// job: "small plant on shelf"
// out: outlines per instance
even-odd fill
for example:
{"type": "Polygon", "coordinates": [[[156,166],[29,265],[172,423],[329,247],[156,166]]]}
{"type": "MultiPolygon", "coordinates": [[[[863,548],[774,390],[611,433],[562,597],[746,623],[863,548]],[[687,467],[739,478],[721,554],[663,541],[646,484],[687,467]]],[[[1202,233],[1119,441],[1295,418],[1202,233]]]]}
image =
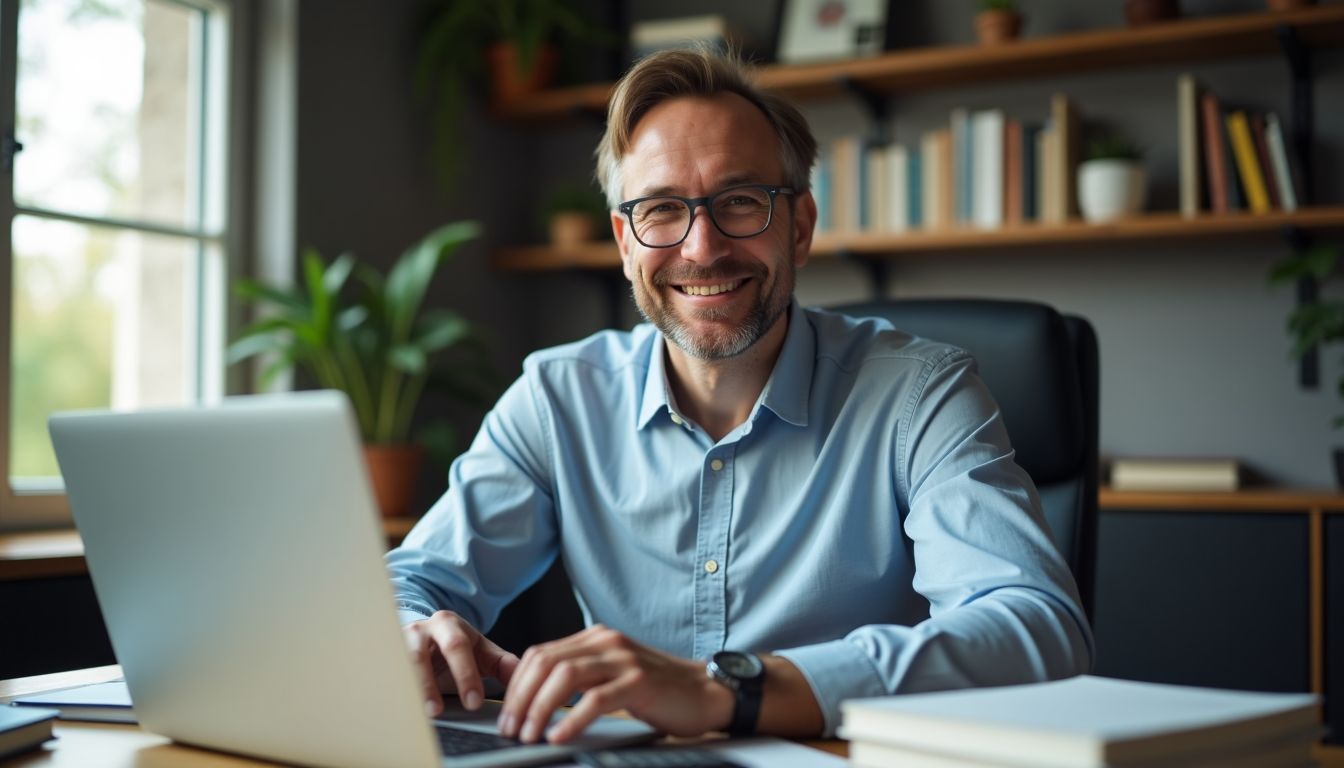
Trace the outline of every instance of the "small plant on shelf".
{"type": "Polygon", "coordinates": [[[1141,161],[1142,151],[1137,144],[1118,134],[1108,132],[1096,135],[1088,143],[1084,161],[1079,165],[1077,183],[1080,208],[1085,220],[1096,223],[1105,222],[1133,215],[1143,209],[1146,195],[1146,178],[1141,161]]]}
{"type": "Polygon", "coordinates": [[[583,184],[569,184],[556,187],[545,200],[542,209],[543,222],[547,229],[551,245],[557,247],[569,247],[598,239],[608,230],[608,210],[605,199],[601,192],[591,185],[583,184]]]}
{"type": "Polygon", "coordinates": [[[1000,44],[1014,40],[1019,37],[1022,24],[1022,17],[1014,0],[979,0],[979,11],[975,18],[977,38],[981,44],[990,45],[1000,44]]]}

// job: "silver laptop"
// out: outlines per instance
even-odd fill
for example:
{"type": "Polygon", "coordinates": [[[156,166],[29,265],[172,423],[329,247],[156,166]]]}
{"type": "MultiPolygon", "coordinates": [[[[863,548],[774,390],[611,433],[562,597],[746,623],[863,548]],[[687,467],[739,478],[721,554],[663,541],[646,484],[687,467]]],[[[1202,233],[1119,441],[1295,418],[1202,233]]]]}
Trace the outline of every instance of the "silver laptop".
{"type": "Polygon", "coordinates": [[[451,706],[442,724],[426,718],[418,683],[396,616],[390,582],[382,560],[385,545],[362,461],[352,408],[339,392],[309,392],[225,399],[219,406],[120,413],[96,412],[55,414],[48,423],[97,596],[142,727],[181,742],[303,765],[342,767],[506,766],[551,761],[571,752],[645,741],[654,734],[643,722],[603,717],[573,746],[525,745],[499,738],[493,725],[497,710],[473,713],[451,706]],[[462,732],[475,732],[483,743],[457,756],[462,732]]]}

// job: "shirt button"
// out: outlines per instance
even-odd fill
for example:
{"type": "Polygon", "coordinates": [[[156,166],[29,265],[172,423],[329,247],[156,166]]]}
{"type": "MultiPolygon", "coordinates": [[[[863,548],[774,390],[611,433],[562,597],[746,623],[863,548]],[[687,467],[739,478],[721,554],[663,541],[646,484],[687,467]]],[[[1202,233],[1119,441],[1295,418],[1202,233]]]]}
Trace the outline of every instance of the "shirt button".
{"type": "Polygon", "coordinates": [[[712,574],[717,572],[719,566],[716,560],[711,559],[706,561],[704,567],[706,572],[712,574]]]}
{"type": "Polygon", "coordinates": [[[718,459],[713,459],[710,464],[711,469],[716,472],[722,470],[724,466],[724,462],[718,459]]]}
{"type": "Polygon", "coordinates": [[[676,413],[672,413],[670,417],[673,422],[678,425],[682,425],[684,422],[682,418],[676,413]]]}

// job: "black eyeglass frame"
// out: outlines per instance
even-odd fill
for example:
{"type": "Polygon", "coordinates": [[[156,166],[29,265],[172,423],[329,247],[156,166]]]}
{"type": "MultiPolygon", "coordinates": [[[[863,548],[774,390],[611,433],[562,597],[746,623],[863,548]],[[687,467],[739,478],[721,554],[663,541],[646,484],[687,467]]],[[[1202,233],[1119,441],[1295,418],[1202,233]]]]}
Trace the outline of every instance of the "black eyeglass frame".
{"type": "Polygon", "coordinates": [[[648,248],[670,248],[681,244],[689,235],[700,207],[705,208],[713,225],[723,236],[735,239],[746,239],[757,236],[766,231],[773,221],[776,197],[781,194],[788,195],[798,194],[792,187],[761,184],[737,184],[721,190],[711,195],[694,198],[671,195],[654,195],[637,198],[620,203],[616,209],[626,216],[631,228],[631,232],[640,244],[648,248]],[[749,235],[736,235],[726,232],[714,216],[713,207],[710,202],[723,194],[746,188],[761,190],[769,196],[770,208],[765,222],[761,229],[749,235]],[[639,236],[633,217],[633,208],[640,203],[657,199],[677,200],[686,205],[690,213],[685,231],[681,238],[672,243],[664,245],[651,245],[644,242],[639,236]]]}

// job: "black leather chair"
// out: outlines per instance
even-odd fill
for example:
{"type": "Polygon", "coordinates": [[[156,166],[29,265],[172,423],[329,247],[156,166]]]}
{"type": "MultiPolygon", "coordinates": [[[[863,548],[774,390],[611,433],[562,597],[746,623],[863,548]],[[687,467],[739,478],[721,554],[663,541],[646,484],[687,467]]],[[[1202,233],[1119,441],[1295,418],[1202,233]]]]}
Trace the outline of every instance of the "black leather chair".
{"type": "Polygon", "coordinates": [[[1098,454],[1098,348],[1094,330],[1085,318],[1062,315],[1049,306],[1033,302],[971,299],[939,299],[931,300],[894,300],[844,305],[831,309],[853,316],[883,317],[903,331],[960,347],[976,358],[980,375],[999,404],[1019,463],[1035,481],[1056,543],[1073,572],[1089,621],[1093,614],[1097,528],[1098,454]]]}

